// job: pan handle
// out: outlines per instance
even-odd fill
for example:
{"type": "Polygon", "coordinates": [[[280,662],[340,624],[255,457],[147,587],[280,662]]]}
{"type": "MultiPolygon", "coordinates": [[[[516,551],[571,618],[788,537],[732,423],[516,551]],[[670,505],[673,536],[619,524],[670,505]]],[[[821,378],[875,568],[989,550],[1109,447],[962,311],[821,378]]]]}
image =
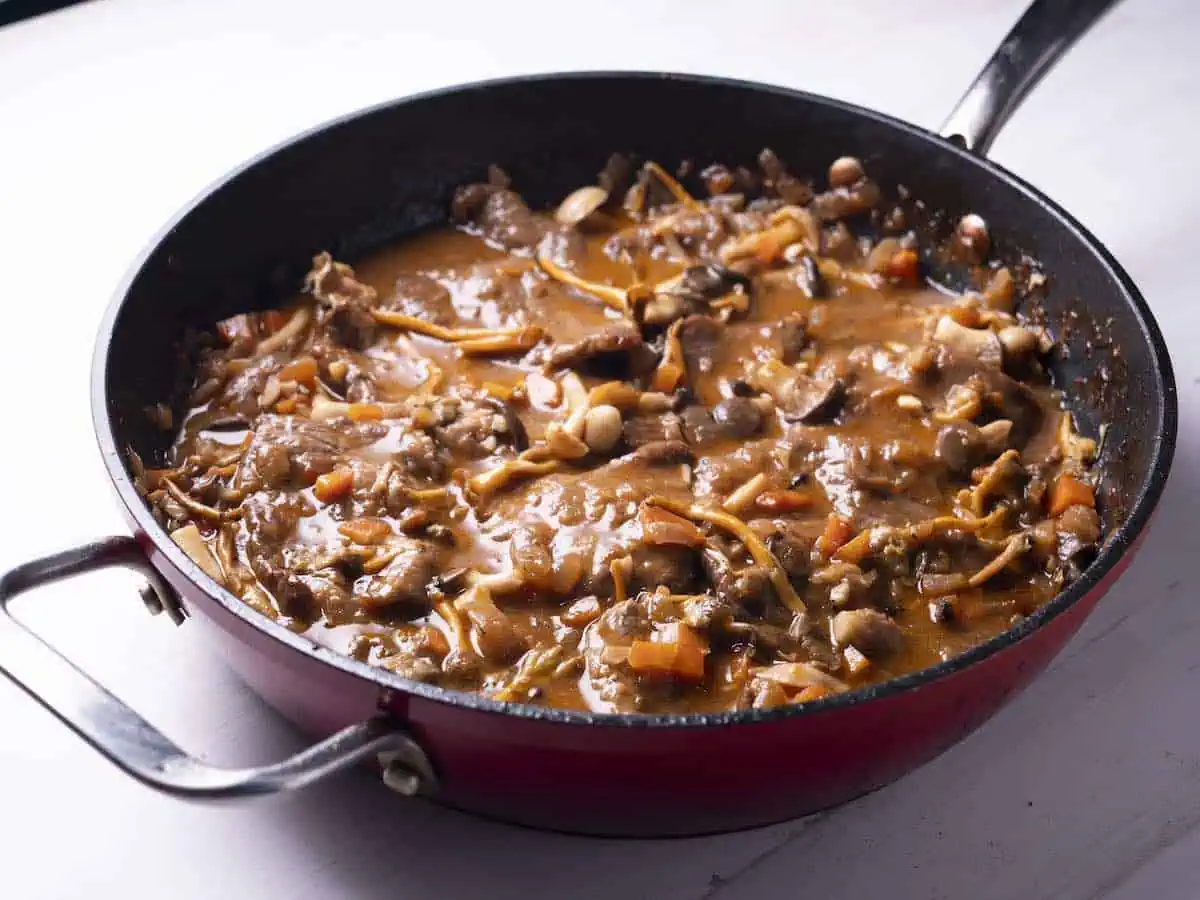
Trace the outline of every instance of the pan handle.
{"type": "Polygon", "coordinates": [[[121,566],[137,570],[148,580],[142,596],[153,613],[166,611],[178,625],[185,616],[173,591],[150,564],[136,539],[129,537],[113,537],[23,564],[0,576],[0,671],[121,769],[152,788],[183,799],[215,801],[253,797],[296,790],[357,763],[377,757],[383,768],[383,779],[389,788],[408,795],[431,793],[437,787],[434,772],[424,752],[396,721],[380,716],[351,726],[279,762],[258,767],[224,768],[209,764],[186,753],[129,707],[87,676],[14,618],[7,606],[15,596],[35,587],[102,568],[121,566]]]}
{"type": "Polygon", "coordinates": [[[1083,34],[1099,21],[1120,0],[1034,0],[1012,29],[945,121],[940,130],[942,136],[979,155],[985,155],[1000,130],[1031,90],[1083,34]]]}

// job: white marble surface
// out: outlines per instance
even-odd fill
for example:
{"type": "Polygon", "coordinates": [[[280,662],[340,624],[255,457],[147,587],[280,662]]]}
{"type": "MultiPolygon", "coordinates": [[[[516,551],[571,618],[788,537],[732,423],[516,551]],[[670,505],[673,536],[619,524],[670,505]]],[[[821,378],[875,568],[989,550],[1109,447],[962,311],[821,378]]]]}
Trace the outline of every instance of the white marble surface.
{"type": "MultiPolygon", "coordinates": [[[[1051,671],[984,729],[936,762],[872,797],[808,820],[722,838],[660,843],[591,841],[513,829],[394,799],[364,774],[352,774],[298,796],[249,807],[207,809],[162,799],[119,774],[7,682],[0,681],[0,894],[7,898],[404,897],[761,898],[767,896],[1107,900],[1200,896],[1200,716],[1200,620],[1190,568],[1200,550],[1196,405],[1200,367],[1192,336],[1200,325],[1191,239],[1200,225],[1200,181],[1195,174],[1200,75],[1200,5],[1183,0],[1128,0],[1049,77],[996,143],[993,156],[1058,198],[1108,243],[1144,290],[1168,335],[1181,391],[1180,451],[1156,525],[1136,563],[1051,671]]],[[[938,122],[1021,9],[1023,0],[876,0],[671,3],[631,0],[573,8],[565,3],[240,2],[236,0],[102,0],[0,31],[0,367],[6,440],[0,443],[0,485],[6,513],[0,566],[122,528],[89,431],[88,368],[93,333],[107,298],[129,260],[164,219],[209,181],[260,148],[336,113],[427,87],[516,72],[576,68],[660,68],[721,73],[793,85],[870,105],[931,126],[938,122]]],[[[301,739],[257,701],[184,629],[145,616],[124,575],[114,573],[55,588],[18,606],[33,623],[184,744],[225,762],[263,760],[298,747],[301,739]]]]}

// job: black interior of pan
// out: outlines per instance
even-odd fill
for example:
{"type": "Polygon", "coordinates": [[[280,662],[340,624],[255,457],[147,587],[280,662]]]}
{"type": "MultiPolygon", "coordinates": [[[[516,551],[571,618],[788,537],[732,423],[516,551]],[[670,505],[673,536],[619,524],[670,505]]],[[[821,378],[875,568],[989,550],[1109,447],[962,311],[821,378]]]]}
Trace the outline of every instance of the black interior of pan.
{"type": "Polygon", "coordinates": [[[857,155],[889,195],[905,184],[915,197],[952,218],[972,210],[988,220],[1001,257],[1015,259],[1024,252],[1039,260],[1051,279],[1045,303],[1049,319],[1070,350],[1055,372],[1087,433],[1106,423],[1103,494],[1109,526],[1118,525],[1151,478],[1157,436],[1164,420],[1164,373],[1150,332],[1121,278],[1071,224],[1014,181],[926,133],[846,105],[789,91],[711,79],[624,74],[547,77],[487,84],[400,101],[336,123],[262,157],[226,180],[164,234],[133,281],[114,324],[108,356],[106,393],[118,443],[152,459],[168,439],[142,411],[182,386],[178,347],[188,329],[205,330],[224,315],[277,302],[295,292],[313,254],[324,248],[348,262],[416,230],[444,222],[454,187],[481,178],[490,162],[503,166],[531,205],[548,205],[593,179],[611,151],[629,152],[673,165],[683,159],[751,164],[764,146],[773,148],[796,175],[820,175],[837,155],[857,155]]]}

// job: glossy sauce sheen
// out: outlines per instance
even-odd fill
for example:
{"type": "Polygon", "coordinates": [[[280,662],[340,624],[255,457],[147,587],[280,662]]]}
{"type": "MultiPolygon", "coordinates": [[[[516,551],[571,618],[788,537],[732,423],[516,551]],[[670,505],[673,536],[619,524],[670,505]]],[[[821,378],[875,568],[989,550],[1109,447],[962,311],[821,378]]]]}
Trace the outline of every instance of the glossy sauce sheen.
{"type": "MultiPolygon", "coordinates": [[[[318,258],[310,289],[283,317],[244,316],[205,357],[197,382],[200,400],[187,417],[167,470],[147,470],[143,490],[172,530],[194,524],[226,584],[258,609],[321,643],[408,676],[521,702],[618,712],[710,711],[800,702],[927,667],[994,635],[1051,598],[1098,535],[1084,454],[1063,453],[1071,428],[1030,344],[1036,332],[1006,333],[1003,359],[973,358],[937,328],[947,318],[998,349],[1004,328],[1021,330],[1004,293],[952,297],[925,284],[910,268],[896,276],[870,243],[832,248],[838,218],[820,214],[821,246],[790,254],[769,246],[719,271],[741,275],[690,309],[716,337],[715,350],[697,365],[691,356],[676,392],[648,391],[664,353],[664,327],[641,324],[648,364],[616,351],[558,368],[548,355],[629,318],[588,291],[550,278],[538,254],[586,281],[609,286],[660,285],[687,268],[729,262],[722,245],[778,223],[782,202],[768,198],[752,213],[714,215],[711,229],[664,226],[665,242],[644,233],[681,210],[671,202],[632,218],[612,204],[577,228],[555,224],[548,215],[508,210],[535,238],[524,244],[510,216],[477,212],[459,227],[421,235],[344,270],[318,258]],[[552,469],[480,492],[471,481],[518,456],[512,415],[536,449],[570,420],[572,371],[587,389],[622,380],[647,398],[622,411],[622,436],[613,447],[552,459],[552,469]],[[465,356],[456,343],[383,323],[355,332],[334,316],[347,283],[363,309],[398,311],[448,328],[541,328],[536,348],[491,356],[465,356]],[[807,610],[790,609],[765,568],[728,529],[680,510],[715,509],[758,475],[759,496],[732,512],[759,537],[807,610]],[[688,445],[680,458],[648,459],[636,450],[638,426],[664,423],[688,445]],[[765,374],[837,385],[836,398],[814,414],[765,374]],[[662,501],[675,531],[691,519],[692,546],[661,546],[647,538],[647,509],[662,501]],[[713,408],[737,395],[762,417],[751,433],[713,426],[713,408]],[[974,576],[1011,543],[1021,546],[1010,563],[979,583],[931,588],[938,576],[974,576]],[[300,308],[313,320],[279,350],[263,355],[255,348],[300,308]],[[457,398],[458,420],[491,422],[464,444],[448,432],[444,398],[457,398]],[[913,526],[952,516],[972,522],[992,514],[989,524],[914,538],[913,526]],[[972,507],[971,493],[1007,449],[1015,467],[972,507]],[[234,510],[224,522],[194,512],[162,488],[166,479],[210,510],[234,510]],[[423,590],[378,588],[392,570],[426,584],[423,590]],[[986,428],[1010,408],[1020,413],[1003,438],[986,428]],[[804,254],[821,263],[824,288],[816,298],[804,254]],[[415,571],[387,561],[381,548],[413,553],[415,571]],[[330,499],[327,480],[346,471],[349,493],[330,499]],[[661,665],[645,662],[648,644],[672,648],[661,665]],[[721,580],[710,565],[714,555],[743,580],[721,580]],[[964,406],[963,386],[980,385],[978,410],[964,406]],[[838,549],[860,534],[861,552],[840,560],[838,549]],[[969,444],[967,464],[952,457],[958,435],[969,444]],[[730,295],[746,304],[745,312],[719,312],[730,295]],[[305,455],[306,427],[326,443],[305,455]],[[319,394],[339,405],[314,415],[319,394]],[[875,615],[864,630],[845,613],[875,615]]],[[[886,248],[897,255],[912,245],[911,237],[886,248]]]]}

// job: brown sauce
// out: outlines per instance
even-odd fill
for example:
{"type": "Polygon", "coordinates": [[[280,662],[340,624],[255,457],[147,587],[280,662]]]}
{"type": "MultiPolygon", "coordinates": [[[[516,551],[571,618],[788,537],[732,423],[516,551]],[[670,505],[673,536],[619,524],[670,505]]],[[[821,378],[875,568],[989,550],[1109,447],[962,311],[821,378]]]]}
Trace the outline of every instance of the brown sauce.
{"type": "Polygon", "coordinates": [[[705,173],[718,196],[698,202],[651,166],[618,187],[621,173],[605,170],[606,187],[575,194],[556,214],[531,212],[501,178],[462,189],[454,202],[458,226],[417,236],[350,267],[320,255],[302,297],[280,312],[242,315],[221,323],[200,365],[192,404],[165,469],[143,469],[138,483],[163,523],[196,561],[252,607],[316,641],[407,677],[521,702],[619,712],[709,711],[799,703],[931,666],[995,635],[1048,601],[1076,573],[1101,537],[1088,465],[1096,447],[1075,433],[1042,364],[1053,340],[1015,315],[1011,273],[986,261],[986,225],[968,216],[950,248],[974,263],[981,291],[951,297],[922,279],[917,243],[858,168],[835,162],[830,190],[814,194],[765,155],[766,186],[758,197],[735,193],[730,172],[705,173]],[[883,237],[854,238],[846,223],[886,223],[883,237]]]}

